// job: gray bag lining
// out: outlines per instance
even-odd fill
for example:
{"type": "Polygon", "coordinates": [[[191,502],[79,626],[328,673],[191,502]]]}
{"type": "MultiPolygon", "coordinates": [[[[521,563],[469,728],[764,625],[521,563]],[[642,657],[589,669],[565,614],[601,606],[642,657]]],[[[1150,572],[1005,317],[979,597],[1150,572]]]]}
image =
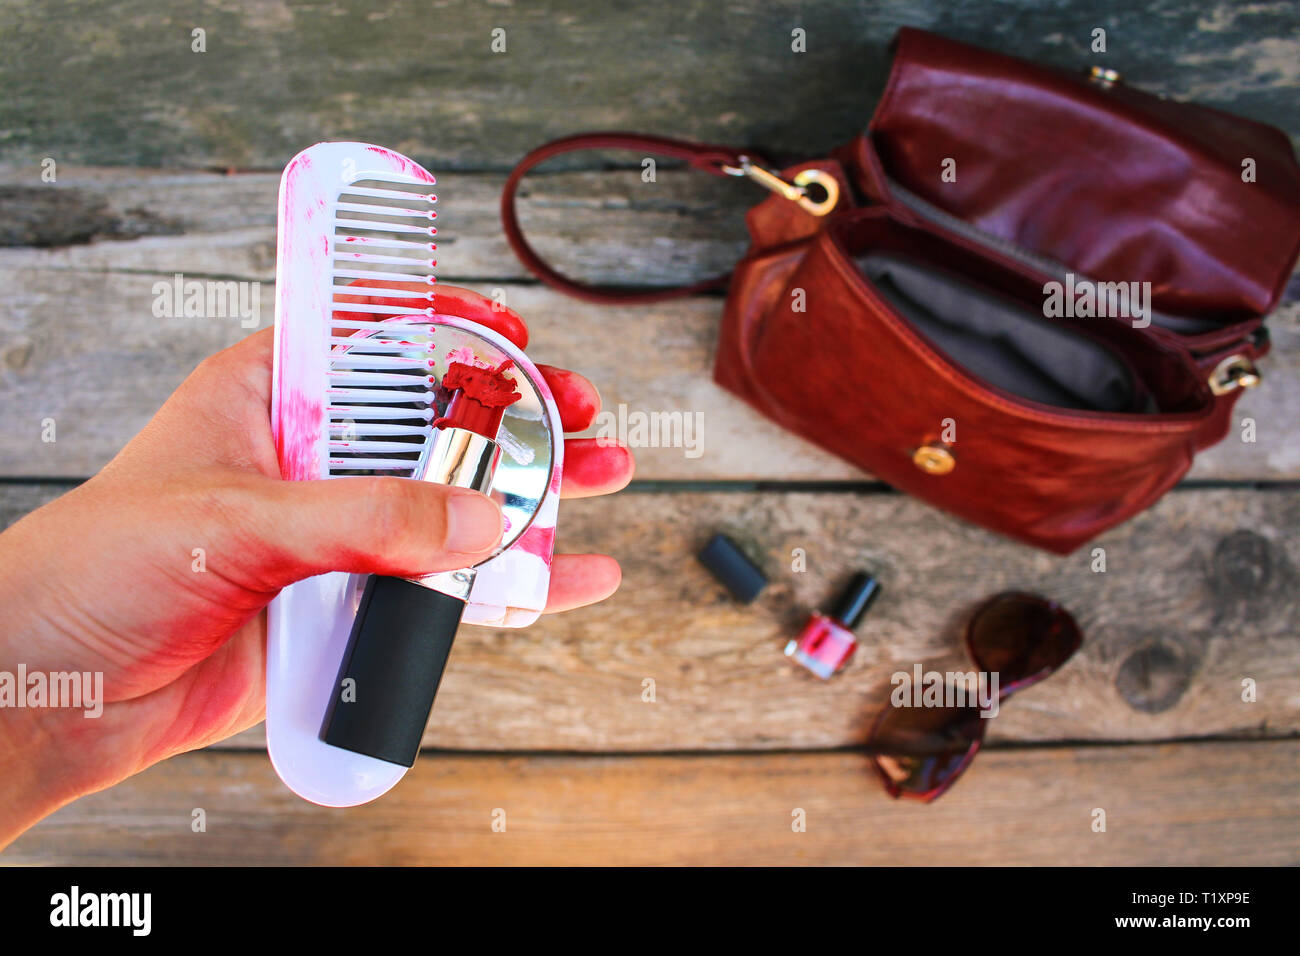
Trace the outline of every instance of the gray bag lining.
{"type": "MultiPolygon", "coordinates": [[[[906,189],[893,180],[886,178],[891,194],[902,204],[928,221],[984,246],[993,248],[1009,258],[1029,266],[1058,281],[1063,281],[1073,270],[1058,261],[1023,248],[972,225],[932,204],[906,189]]],[[[1221,327],[1219,323],[1206,319],[1170,315],[1153,309],[1149,318],[1156,325],[1184,335],[1191,335],[1214,331],[1221,327]]]]}
{"type": "Polygon", "coordinates": [[[857,265],[886,299],[939,350],[975,376],[1023,398],[1057,407],[1115,412],[1156,410],[1150,396],[1136,386],[1129,366],[1103,344],[1063,327],[1052,325],[1041,316],[947,275],[934,273],[906,259],[879,253],[856,258],[857,265]]]}

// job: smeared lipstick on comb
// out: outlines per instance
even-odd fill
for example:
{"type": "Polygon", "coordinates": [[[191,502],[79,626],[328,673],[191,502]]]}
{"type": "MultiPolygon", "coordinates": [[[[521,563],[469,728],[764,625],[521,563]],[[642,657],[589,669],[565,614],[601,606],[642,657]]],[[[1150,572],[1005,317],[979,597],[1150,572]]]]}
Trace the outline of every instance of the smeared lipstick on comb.
{"type": "Polygon", "coordinates": [[[507,407],[521,398],[513,383],[504,373],[514,365],[513,360],[507,358],[495,367],[478,359],[467,349],[457,349],[449,354],[448,369],[440,385],[452,392],[445,415],[433,421],[434,428],[455,427],[467,429],[488,438],[495,439],[507,407]]]}

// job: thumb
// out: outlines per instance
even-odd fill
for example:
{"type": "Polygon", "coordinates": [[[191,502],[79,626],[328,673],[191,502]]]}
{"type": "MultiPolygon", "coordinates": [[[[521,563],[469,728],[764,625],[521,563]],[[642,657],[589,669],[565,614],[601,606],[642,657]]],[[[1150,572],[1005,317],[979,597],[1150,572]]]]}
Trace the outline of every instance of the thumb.
{"type": "Polygon", "coordinates": [[[504,529],[501,508],[489,497],[468,489],[396,477],[343,477],[301,482],[271,480],[261,499],[258,525],[265,547],[259,575],[267,589],[278,589],[303,578],[329,571],[347,571],[408,577],[438,571],[468,567],[484,559],[499,542],[504,529]]]}

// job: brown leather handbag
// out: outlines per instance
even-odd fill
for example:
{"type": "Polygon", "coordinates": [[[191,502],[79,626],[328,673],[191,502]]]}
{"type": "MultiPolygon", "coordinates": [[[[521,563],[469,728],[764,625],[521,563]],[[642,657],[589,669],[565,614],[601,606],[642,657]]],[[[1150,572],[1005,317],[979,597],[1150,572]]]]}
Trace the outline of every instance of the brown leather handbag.
{"type": "Polygon", "coordinates": [[[723,147],[619,133],[595,133],[553,141],[525,156],[509,178],[501,204],[506,234],[521,260],[548,284],[593,302],[650,302],[730,284],[715,367],[715,380],[780,424],[903,490],[975,523],[1054,552],[1065,553],[1151,505],[1186,473],[1196,452],[1224,438],[1241,391],[1261,381],[1255,362],[1269,350],[1262,317],[1275,307],[1300,252],[1300,174],[1287,137],[1275,128],[1131,89],[1107,69],[1079,75],[1047,68],[914,29],[899,32],[889,83],[866,132],[826,158],[772,172],[759,156],[723,147]],[[640,291],[586,286],[565,278],[539,259],[518,230],[514,192],[528,169],[561,152],[620,147],[680,159],[712,173],[748,176],[773,191],[746,216],[752,245],[733,273],[683,288],[640,291]]]}

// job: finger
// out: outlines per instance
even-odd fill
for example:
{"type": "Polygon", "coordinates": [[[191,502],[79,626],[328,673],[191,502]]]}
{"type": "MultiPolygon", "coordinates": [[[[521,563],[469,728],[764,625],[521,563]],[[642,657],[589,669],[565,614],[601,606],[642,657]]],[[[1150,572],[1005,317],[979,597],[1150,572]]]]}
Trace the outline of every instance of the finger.
{"type": "Polygon", "coordinates": [[[544,613],[555,613],[589,605],[606,599],[617,590],[621,582],[621,568],[614,558],[601,554],[556,554],[553,558],[548,598],[544,613]]]}
{"type": "MultiPolygon", "coordinates": [[[[397,281],[370,279],[360,279],[348,284],[346,292],[339,292],[335,302],[417,308],[432,308],[435,312],[464,318],[485,326],[503,335],[521,349],[527,348],[528,334],[526,325],[520,316],[504,306],[470,290],[455,286],[430,284],[426,281],[397,281]],[[366,288],[398,289],[411,292],[410,298],[366,294],[366,288]]],[[[337,313],[340,318],[351,320],[373,321],[378,317],[373,313],[351,312],[339,309],[337,313]]]]}
{"type": "Polygon", "coordinates": [[[563,430],[567,432],[580,432],[591,426],[600,410],[601,400],[598,391],[590,381],[579,373],[546,365],[537,365],[538,369],[552,393],[559,411],[563,430]]]}
{"type": "Polygon", "coordinates": [[[464,318],[479,323],[500,333],[521,349],[526,349],[529,337],[526,324],[520,316],[499,302],[487,298],[470,290],[455,286],[439,284],[435,289],[435,309],[439,312],[464,318]]]}
{"type": "Polygon", "coordinates": [[[269,327],[252,333],[230,346],[212,356],[211,360],[223,360],[230,363],[231,368],[246,369],[251,372],[266,372],[268,383],[274,340],[274,329],[269,327]]]}
{"type": "Polygon", "coordinates": [[[280,474],[269,428],[271,397],[273,330],[267,329],[251,334],[229,347],[204,359],[175,391],[129,445],[130,455],[120,454],[107,467],[118,473],[133,468],[146,474],[177,461],[195,466],[207,462],[253,464],[268,477],[280,474]]]}
{"type": "Polygon", "coordinates": [[[262,589],[277,589],[303,578],[328,571],[364,572],[406,577],[471,566],[484,558],[500,541],[503,525],[500,507],[486,496],[467,489],[394,477],[344,477],[326,480],[291,482],[268,480],[259,488],[247,519],[250,527],[258,529],[250,556],[253,571],[262,589]]]}
{"type": "Polygon", "coordinates": [[[605,439],[581,438],[565,440],[561,498],[580,498],[613,493],[625,487],[632,479],[635,469],[635,461],[630,451],[624,446],[612,443],[605,439]]]}
{"type": "MultiPolygon", "coordinates": [[[[349,285],[349,290],[359,290],[339,297],[340,301],[370,304],[381,303],[418,308],[429,307],[430,301],[436,311],[469,319],[497,331],[523,350],[528,344],[527,326],[515,312],[477,293],[457,286],[443,285],[430,286],[422,282],[389,282],[385,280],[357,280],[349,285]],[[412,291],[411,299],[366,296],[361,290],[380,286],[412,291]]],[[[562,425],[566,431],[580,431],[589,428],[600,408],[599,394],[589,380],[575,372],[547,366],[538,366],[551,389],[561,415],[562,425]]],[[[365,314],[340,311],[340,316],[350,319],[366,319],[365,314]]]]}
{"type": "Polygon", "coordinates": [[[232,345],[206,358],[182,386],[200,389],[206,394],[210,393],[215,385],[224,386],[233,384],[245,389],[252,394],[257,402],[269,410],[271,393],[272,359],[274,344],[274,329],[268,328],[251,334],[232,345]]]}

